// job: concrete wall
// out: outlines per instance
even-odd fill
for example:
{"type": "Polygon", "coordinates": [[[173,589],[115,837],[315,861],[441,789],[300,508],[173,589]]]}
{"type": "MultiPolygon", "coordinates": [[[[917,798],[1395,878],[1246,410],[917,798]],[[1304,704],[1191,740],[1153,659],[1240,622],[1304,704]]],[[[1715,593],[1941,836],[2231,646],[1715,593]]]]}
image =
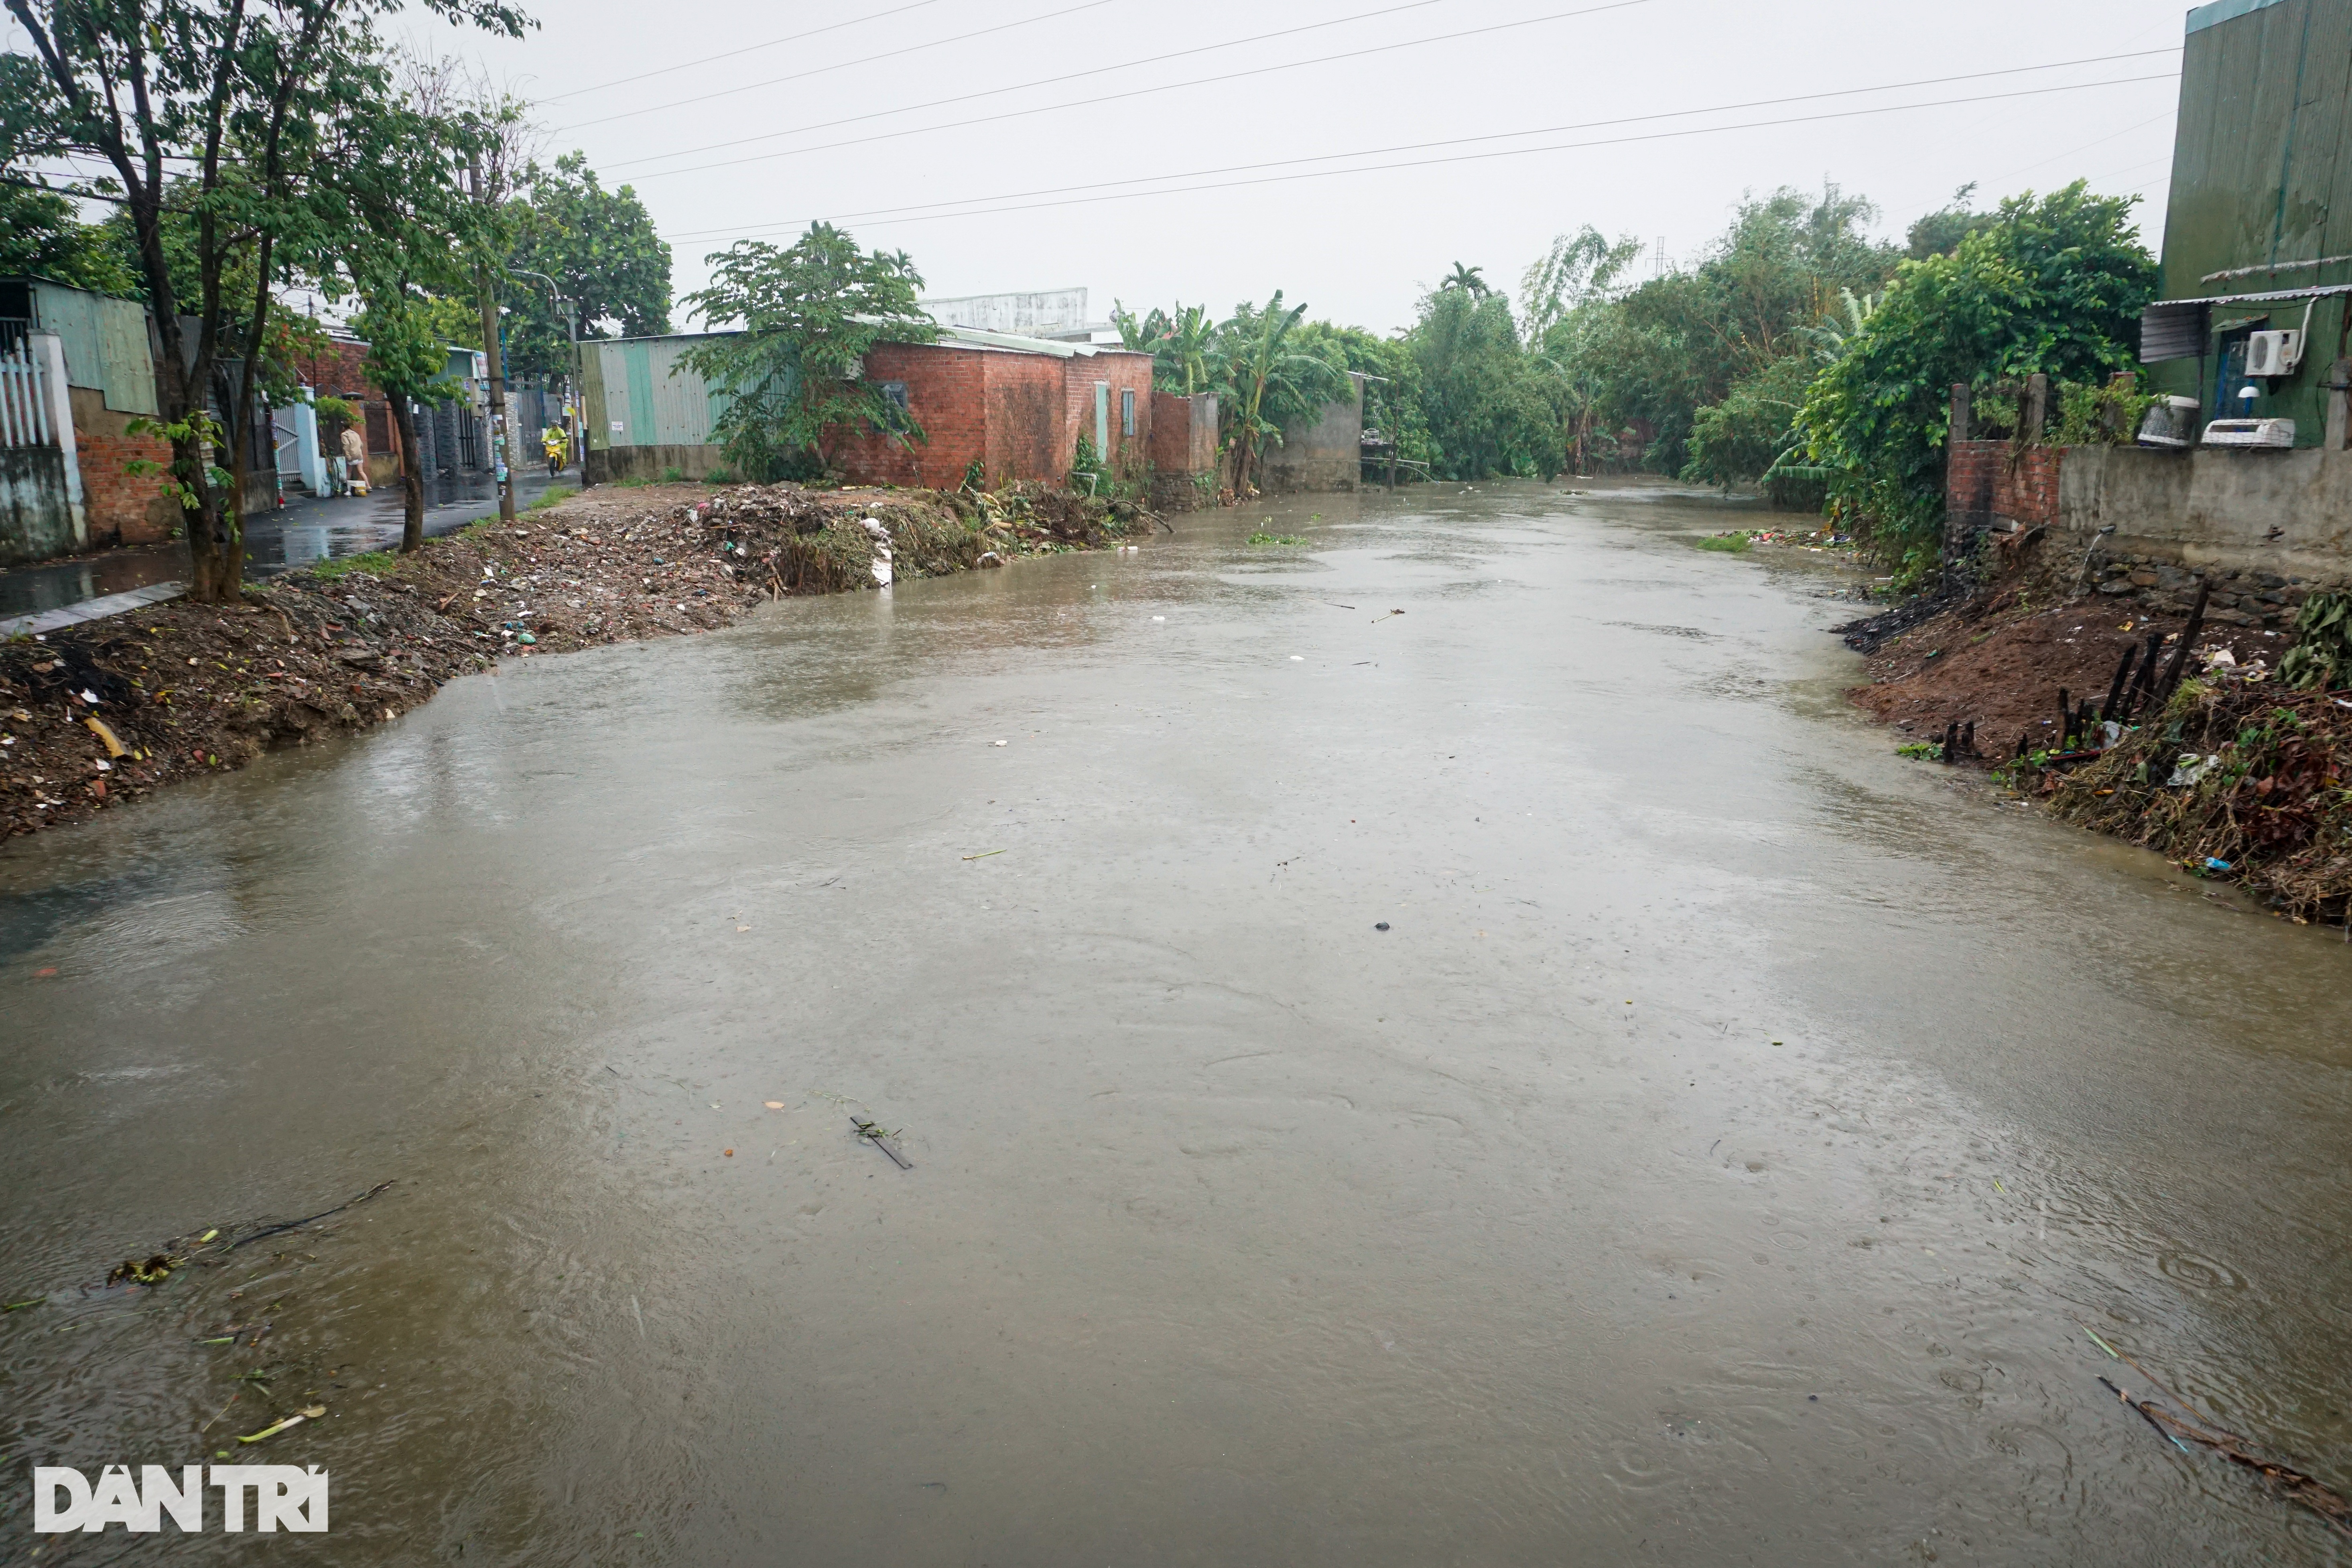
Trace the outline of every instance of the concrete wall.
{"type": "Polygon", "coordinates": [[[2198,449],[2185,454],[2132,447],[2066,448],[2059,476],[2060,537],[2084,544],[2106,522],[2117,525],[2105,551],[2162,556],[2196,568],[2210,565],[2333,582],[2352,574],[2352,453],[2315,448],[2270,452],[2198,449]]]}
{"type": "Polygon", "coordinates": [[[1258,488],[1266,494],[1308,491],[1352,491],[1360,483],[1363,401],[1361,378],[1352,377],[1354,397],[1327,405],[1314,423],[1285,430],[1283,445],[1267,447],[1261,454],[1258,488]]]}
{"type": "Polygon", "coordinates": [[[659,483],[667,469],[675,468],[684,479],[699,480],[727,465],[724,450],[718,446],[669,446],[620,447],[589,450],[583,461],[589,484],[610,483],[635,477],[659,483]]]}
{"type": "Polygon", "coordinates": [[[1079,288],[954,298],[923,299],[918,303],[940,323],[999,332],[1024,334],[1058,330],[1074,331],[1087,324],[1087,289],[1079,288]]]}
{"type": "Polygon", "coordinates": [[[1950,560],[1970,559],[1987,530],[2007,557],[2004,566],[2022,569],[2038,592],[2071,593],[2087,580],[2101,595],[2172,613],[2185,610],[2201,584],[2210,586],[2212,616],[2225,624],[2284,628],[2307,593],[2352,584],[2352,451],[2159,450],[2132,447],[2031,447],[2018,454],[2005,442],[1955,442],[1948,466],[1947,543],[1950,560]]]}

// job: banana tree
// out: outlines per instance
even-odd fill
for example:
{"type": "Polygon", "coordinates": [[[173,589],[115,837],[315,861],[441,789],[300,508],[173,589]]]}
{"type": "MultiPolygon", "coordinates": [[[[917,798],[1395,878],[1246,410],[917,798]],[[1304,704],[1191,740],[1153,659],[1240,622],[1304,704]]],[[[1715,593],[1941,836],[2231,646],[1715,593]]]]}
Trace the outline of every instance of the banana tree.
{"type": "Polygon", "coordinates": [[[1346,395],[1346,373],[1323,359],[1291,347],[1289,339],[1308,309],[1305,303],[1286,308],[1279,289],[1263,309],[1245,304],[1217,330],[1217,357],[1223,379],[1214,388],[1220,395],[1226,448],[1233,454],[1235,493],[1249,492],[1265,441],[1282,444],[1284,425],[1346,395]]]}

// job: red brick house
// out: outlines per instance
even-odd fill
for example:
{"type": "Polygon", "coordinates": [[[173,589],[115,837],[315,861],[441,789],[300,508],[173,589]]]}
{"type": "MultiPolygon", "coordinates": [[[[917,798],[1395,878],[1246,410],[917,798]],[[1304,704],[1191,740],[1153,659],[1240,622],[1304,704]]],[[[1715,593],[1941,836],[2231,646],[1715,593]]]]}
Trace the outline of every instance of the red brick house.
{"type": "Polygon", "coordinates": [[[1082,437],[1093,444],[1110,471],[1141,480],[1150,461],[1153,360],[1148,353],[950,328],[932,344],[879,344],[866,358],[865,375],[911,413],[927,438],[906,446],[872,432],[845,433],[829,446],[831,466],[855,482],[952,489],[978,460],[990,488],[1018,479],[1067,478],[1082,437]]]}
{"type": "MultiPolygon", "coordinates": [[[[401,472],[396,425],[393,421],[387,395],[373,382],[365,364],[371,344],[356,338],[334,335],[322,353],[297,357],[289,366],[316,396],[331,396],[353,403],[360,408],[368,457],[369,483],[378,486],[390,484],[401,472]]],[[[324,453],[329,458],[341,456],[339,450],[324,453]]]]}

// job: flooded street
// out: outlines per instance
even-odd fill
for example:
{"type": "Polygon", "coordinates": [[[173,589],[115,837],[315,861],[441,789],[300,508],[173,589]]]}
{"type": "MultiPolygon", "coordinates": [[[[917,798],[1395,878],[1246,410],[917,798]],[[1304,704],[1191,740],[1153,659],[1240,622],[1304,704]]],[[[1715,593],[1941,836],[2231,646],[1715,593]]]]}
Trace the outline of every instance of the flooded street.
{"type": "Polygon", "coordinates": [[[731,1564],[2274,1563],[2352,1561],[2343,1536],[2210,1454],[2179,1452],[2096,1381],[2145,1389],[2084,1324],[2216,1416],[2341,1488],[2350,1485],[2352,953],[2334,933],[2234,908],[2147,855],[2035,819],[1894,748],[1842,701],[1860,662],[1823,629],[1854,615],[1815,559],[1702,553],[1692,538],[1752,520],[1686,491],[1521,487],[1307,498],[1187,518],[1138,553],[1068,555],[872,594],[782,603],[736,631],[505,665],[359,742],[298,752],[0,853],[0,1303],[38,1302],[0,1316],[0,1561],[731,1564]],[[214,1453],[331,1471],[327,1536],[34,1536],[30,1466],[212,1462],[214,1453]],[[304,1217],[391,1180],[381,1197],[147,1289],[102,1287],[110,1268],[211,1227],[304,1217]],[[229,1439],[316,1402],[329,1414],[247,1450],[229,1439]],[[900,1132],[906,1172],[851,1132],[853,1114],[900,1132]]]}

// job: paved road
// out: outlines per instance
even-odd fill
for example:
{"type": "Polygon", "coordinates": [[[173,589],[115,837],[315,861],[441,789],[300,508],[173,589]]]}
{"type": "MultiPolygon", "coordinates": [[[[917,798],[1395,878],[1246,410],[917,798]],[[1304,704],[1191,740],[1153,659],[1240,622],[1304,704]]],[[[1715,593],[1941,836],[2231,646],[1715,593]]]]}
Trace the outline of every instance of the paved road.
{"type": "MultiPolygon", "coordinates": [[[[313,562],[396,546],[402,529],[402,498],[396,484],[363,497],[320,499],[296,496],[278,510],[251,519],[247,524],[247,577],[257,581],[313,562]]],[[[0,621],[64,608],[82,602],[188,578],[189,558],[184,542],[117,550],[0,573],[0,621]]],[[[427,510],[425,527],[429,537],[446,534],[497,511],[495,491],[483,483],[427,510]]],[[[553,483],[577,485],[577,468],[551,480],[542,467],[518,477],[518,504],[527,505],[553,483]]]]}

